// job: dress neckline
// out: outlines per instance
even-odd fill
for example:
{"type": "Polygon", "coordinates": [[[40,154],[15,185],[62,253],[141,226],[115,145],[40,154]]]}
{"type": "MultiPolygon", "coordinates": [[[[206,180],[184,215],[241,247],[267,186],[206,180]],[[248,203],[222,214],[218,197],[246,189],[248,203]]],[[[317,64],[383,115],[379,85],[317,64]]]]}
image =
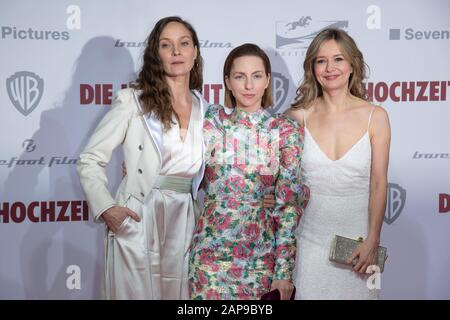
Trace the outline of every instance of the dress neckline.
{"type": "Polygon", "coordinates": [[[327,155],[316,141],[313,136],[310,132],[306,126],[305,127],[305,131],[311,138],[311,139],[316,146],[319,150],[322,155],[329,161],[334,163],[335,162],[341,161],[343,159],[368,135],[368,130],[366,130],[366,132],[344,153],[340,157],[336,159],[332,159],[327,155]]]}
{"type": "Polygon", "coordinates": [[[176,135],[180,143],[184,144],[186,140],[191,128],[191,124],[196,114],[199,107],[199,102],[197,97],[192,93],[191,92],[192,98],[191,112],[190,112],[188,125],[186,129],[180,127],[180,123],[178,122],[176,117],[174,117],[175,126],[173,127],[176,127],[176,135]],[[184,138],[180,135],[182,131],[186,131],[185,132],[184,138]]]}

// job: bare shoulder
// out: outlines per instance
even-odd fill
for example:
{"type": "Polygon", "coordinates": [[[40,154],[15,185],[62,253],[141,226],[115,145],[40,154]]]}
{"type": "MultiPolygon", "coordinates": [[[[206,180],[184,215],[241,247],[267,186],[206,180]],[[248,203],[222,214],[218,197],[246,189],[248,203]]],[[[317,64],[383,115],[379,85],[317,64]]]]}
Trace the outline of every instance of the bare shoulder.
{"type": "Polygon", "coordinates": [[[373,112],[371,120],[370,128],[369,128],[371,136],[375,136],[386,137],[386,138],[390,137],[390,128],[389,117],[387,111],[381,106],[370,105],[373,111],[373,112]]]}
{"type": "Polygon", "coordinates": [[[304,109],[298,109],[288,108],[284,113],[286,116],[287,117],[295,121],[302,126],[303,126],[304,122],[304,109]]]}
{"type": "Polygon", "coordinates": [[[372,120],[373,122],[380,123],[386,122],[387,124],[389,121],[389,117],[387,111],[381,106],[374,105],[370,104],[370,108],[373,109],[372,120]]]}
{"type": "Polygon", "coordinates": [[[354,110],[358,112],[362,118],[365,118],[372,113],[371,122],[372,124],[375,120],[377,122],[381,121],[385,121],[388,120],[388,114],[385,109],[381,106],[375,105],[367,101],[361,100],[363,99],[358,99],[354,105],[354,110]]]}

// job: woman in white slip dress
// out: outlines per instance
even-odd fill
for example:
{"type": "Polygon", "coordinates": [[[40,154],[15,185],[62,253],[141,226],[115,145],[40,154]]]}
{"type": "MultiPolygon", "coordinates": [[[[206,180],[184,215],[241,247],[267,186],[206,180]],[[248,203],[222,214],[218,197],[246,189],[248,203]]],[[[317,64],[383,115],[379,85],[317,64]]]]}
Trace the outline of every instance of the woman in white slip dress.
{"type": "Polygon", "coordinates": [[[371,105],[368,101],[362,81],[365,77],[365,65],[362,54],[351,37],[340,29],[325,29],[316,36],[307,50],[304,65],[304,79],[298,90],[298,96],[288,113],[292,117],[305,126],[305,139],[302,163],[302,173],[305,183],[310,189],[310,200],[298,228],[296,276],[297,299],[378,299],[378,291],[367,286],[367,268],[375,263],[386,202],[388,160],[389,156],[390,132],[388,116],[383,108],[371,105]],[[356,248],[348,262],[349,266],[333,263],[328,259],[333,236],[337,235],[353,238],[364,237],[364,241],[356,248]]]}
{"type": "Polygon", "coordinates": [[[198,91],[202,89],[202,61],[199,42],[195,31],[190,24],[178,17],[166,17],[157,22],[147,41],[142,69],[133,88],[120,90],[115,97],[112,107],[99,124],[81,155],[77,165],[81,182],[95,220],[106,224],[105,247],[104,297],[108,299],[188,299],[188,251],[194,230],[196,217],[194,201],[204,170],[203,116],[207,106],[198,91]],[[119,144],[123,145],[125,167],[128,169],[114,199],[109,192],[105,166],[110,161],[112,152],[119,144]]]}

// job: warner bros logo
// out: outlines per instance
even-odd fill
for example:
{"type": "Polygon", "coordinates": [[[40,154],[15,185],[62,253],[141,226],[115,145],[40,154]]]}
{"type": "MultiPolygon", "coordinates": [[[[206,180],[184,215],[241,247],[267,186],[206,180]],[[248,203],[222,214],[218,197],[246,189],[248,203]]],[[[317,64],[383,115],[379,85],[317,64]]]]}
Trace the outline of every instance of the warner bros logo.
{"type": "Polygon", "coordinates": [[[384,220],[387,224],[391,224],[398,218],[402,211],[404,207],[406,200],[406,190],[399,185],[394,183],[389,183],[388,186],[387,202],[387,206],[384,218],[384,220]]]}
{"type": "Polygon", "coordinates": [[[6,79],[6,86],[9,97],[12,103],[17,110],[25,116],[28,116],[38,105],[42,97],[44,88],[44,80],[34,73],[27,71],[20,71],[6,79]]]}
{"type": "Polygon", "coordinates": [[[273,107],[269,108],[268,111],[272,114],[277,113],[285,104],[289,89],[289,81],[283,74],[276,72],[272,72],[273,96],[274,100],[273,103],[274,103],[273,107]]]}

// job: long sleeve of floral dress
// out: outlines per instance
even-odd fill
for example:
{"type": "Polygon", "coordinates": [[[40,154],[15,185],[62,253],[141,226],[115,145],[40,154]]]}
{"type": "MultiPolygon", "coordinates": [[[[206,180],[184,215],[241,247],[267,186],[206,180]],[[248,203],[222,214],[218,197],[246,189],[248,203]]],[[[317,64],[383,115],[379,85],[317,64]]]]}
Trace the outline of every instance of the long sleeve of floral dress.
{"type": "Polygon", "coordinates": [[[301,180],[300,168],[301,164],[301,157],[303,149],[304,129],[293,121],[283,116],[279,116],[279,150],[280,154],[279,173],[275,187],[275,192],[276,204],[273,212],[273,216],[275,223],[275,256],[276,258],[274,279],[281,280],[291,280],[293,270],[295,265],[296,245],[296,240],[295,231],[301,216],[305,208],[309,198],[309,188],[305,186],[301,180]]]}
{"type": "Polygon", "coordinates": [[[215,157],[219,150],[223,149],[223,144],[226,134],[222,124],[217,117],[212,116],[211,114],[215,114],[218,107],[217,105],[211,105],[208,109],[205,115],[204,124],[204,137],[206,145],[205,153],[210,161],[215,157]]]}

